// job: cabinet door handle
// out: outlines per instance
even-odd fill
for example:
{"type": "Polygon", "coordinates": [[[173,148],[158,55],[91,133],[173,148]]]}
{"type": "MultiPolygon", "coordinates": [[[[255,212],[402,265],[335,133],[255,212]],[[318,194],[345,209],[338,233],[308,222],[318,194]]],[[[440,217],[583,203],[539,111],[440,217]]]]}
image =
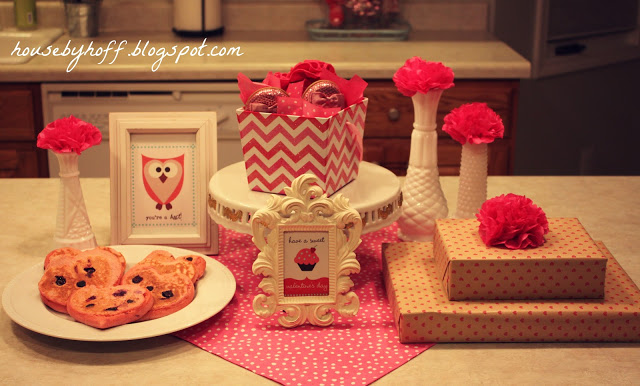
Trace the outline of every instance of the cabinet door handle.
{"type": "Polygon", "coordinates": [[[390,108],[388,112],[388,119],[393,122],[398,121],[400,117],[400,113],[398,109],[396,108],[390,108]]]}

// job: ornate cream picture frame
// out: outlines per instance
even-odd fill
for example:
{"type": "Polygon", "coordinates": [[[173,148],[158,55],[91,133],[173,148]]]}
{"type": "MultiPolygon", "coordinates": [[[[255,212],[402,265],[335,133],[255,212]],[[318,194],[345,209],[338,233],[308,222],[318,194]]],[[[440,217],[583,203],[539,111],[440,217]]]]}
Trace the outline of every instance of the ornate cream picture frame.
{"type": "Polygon", "coordinates": [[[254,274],[264,276],[258,287],[265,293],[258,294],[253,301],[254,312],[260,317],[267,318],[279,311],[283,311],[277,320],[283,327],[295,327],[305,323],[321,326],[331,325],[335,319],[331,310],[336,310],[341,316],[350,317],[357,314],[359,307],[359,297],[351,290],[354,284],[349,275],[360,272],[360,266],[354,251],[361,241],[362,221],[358,212],[350,208],[348,199],[339,193],[329,199],[317,184],[319,180],[314,175],[306,174],[295,179],[290,187],[285,189],[285,196],[272,195],[266,207],[255,212],[251,222],[254,243],[260,250],[252,268],[254,274]]]}
{"type": "Polygon", "coordinates": [[[215,171],[217,163],[216,132],[217,125],[215,112],[155,112],[151,113],[119,112],[110,114],[111,241],[113,245],[126,244],[152,244],[179,247],[210,255],[218,253],[218,226],[209,216],[207,210],[207,183],[215,171]]]}

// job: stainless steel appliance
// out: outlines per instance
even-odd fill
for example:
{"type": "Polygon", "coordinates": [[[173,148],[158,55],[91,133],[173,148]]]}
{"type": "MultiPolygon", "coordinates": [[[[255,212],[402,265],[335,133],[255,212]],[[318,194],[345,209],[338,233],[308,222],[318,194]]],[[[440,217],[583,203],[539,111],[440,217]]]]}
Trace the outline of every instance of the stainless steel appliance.
{"type": "MultiPolygon", "coordinates": [[[[243,160],[235,111],[242,104],[236,83],[221,83],[46,83],[42,85],[43,118],[46,123],[62,117],[73,115],[97,126],[103,135],[103,143],[87,150],[82,155],[79,167],[82,177],[109,177],[109,112],[198,111],[217,111],[218,169],[243,160]]],[[[49,153],[49,162],[50,176],[57,177],[59,173],[58,164],[53,155],[49,153]]]]}
{"type": "Polygon", "coordinates": [[[531,62],[533,78],[544,77],[583,70],[634,59],[640,57],[640,29],[639,0],[496,0],[493,8],[494,32],[498,38],[508,44],[531,62]]]}
{"type": "Polygon", "coordinates": [[[637,111],[629,108],[629,101],[636,101],[640,82],[640,8],[638,0],[494,0],[493,15],[495,35],[531,61],[532,79],[521,79],[518,100],[518,117],[515,153],[514,173],[522,175],[623,175],[640,173],[640,164],[635,147],[639,132],[637,111]]]}

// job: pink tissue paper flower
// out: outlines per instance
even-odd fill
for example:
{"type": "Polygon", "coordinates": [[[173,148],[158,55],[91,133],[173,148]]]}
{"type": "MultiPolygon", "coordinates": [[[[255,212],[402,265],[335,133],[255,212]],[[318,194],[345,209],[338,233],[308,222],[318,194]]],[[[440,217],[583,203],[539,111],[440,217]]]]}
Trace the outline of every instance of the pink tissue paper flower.
{"type": "Polygon", "coordinates": [[[55,152],[60,153],[70,153],[74,152],[80,154],[85,150],[93,146],[101,143],[102,136],[98,128],[71,115],[69,117],[58,119],[48,124],[39,134],[37,140],[37,147],[44,149],[50,149],[55,152]]]}
{"type": "Polygon", "coordinates": [[[411,97],[418,92],[425,93],[432,89],[447,89],[453,87],[454,74],[452,70],[448,67],[439,62],[428,62],[417,56],[407,60],[403,66],[397,70],[393,77],[393,80],[398,90],[405,96],[411,97]]]}
{"type": "Polygon", "coordinates": [[[504,246],[510,249],[524,249],[529,247],[534,248],[545,244],[544,236],[549,230],[547,218],[543,210],[534,204],[530,198],[510,193],[506,195],[501,195],[485,201],[476,216],[480,222],[479,233],[482,240],[487,246],[504,246]]]}
{"type": "Polygon", "coordinates": [[[493,142],[495,138],[502,138],[504,133],[504,126],[501,117],[484,103],[475,102],[464,104],[459,107],[452,110],[444,119],[443,131],[447,132],[452,138],[463,145],[468,142],[473,144],[488,143],[493,142]]]}

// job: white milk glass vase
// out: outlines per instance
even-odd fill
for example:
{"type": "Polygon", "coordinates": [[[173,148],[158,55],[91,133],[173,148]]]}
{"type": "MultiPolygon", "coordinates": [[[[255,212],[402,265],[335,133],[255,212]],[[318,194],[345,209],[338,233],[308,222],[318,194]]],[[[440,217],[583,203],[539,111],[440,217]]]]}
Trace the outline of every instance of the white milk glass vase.
{"type": "Polygon", "coordinates": [[[79,155],[73,152],[69,153],[62,153],[54,152],[58,160],[60,168],[60,187],[57,218],[54,240],[60,247],[71,247],[79,249],[85,249],[97,247],[96,239],[91,227],[80,184],[78,164],[79,162],[79,155]]]}
{"type": "Polygon", "coordinates": [[[437,148],[436,115],[439,102],[443,89],[432,89],[425,93],[418,92],[412,98],[414,109],[414,121],[411,142],[409,164],[403,187],[403,200],[402,213],[398,221],[399,230],[398,237],[405,241],[433,241],[435,230],[435,219],[446,217],[448,212],[447,203],[440,185],[437,161],[437,148]]]}
{"type": "Polygon", "coordinates": [[[467,143],[462,146],[462,150],[457,205],[455,218],[475,218],[475,215],[482,205],[486,200],[487,192],[488,143],[483,143],[477,144],[467,143]]]}

